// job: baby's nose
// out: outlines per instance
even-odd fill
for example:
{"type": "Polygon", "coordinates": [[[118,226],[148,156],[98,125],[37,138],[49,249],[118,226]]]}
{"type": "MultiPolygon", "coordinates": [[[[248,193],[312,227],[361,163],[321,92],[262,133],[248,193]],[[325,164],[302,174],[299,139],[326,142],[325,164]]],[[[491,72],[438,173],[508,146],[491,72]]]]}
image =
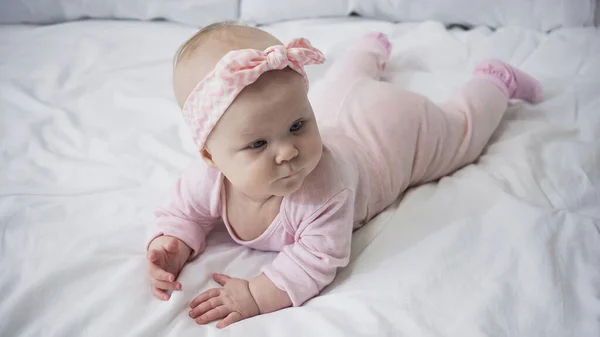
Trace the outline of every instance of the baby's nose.
{"type": "Polygon", "coordinates": [[[295,146],[289,145],[285,145],[280,148],[277,155],[276,160],[277,164],[281,164],[285,162],[291,161],[293,159],[298,156],[299,152],[297,148],[295,146]]]}

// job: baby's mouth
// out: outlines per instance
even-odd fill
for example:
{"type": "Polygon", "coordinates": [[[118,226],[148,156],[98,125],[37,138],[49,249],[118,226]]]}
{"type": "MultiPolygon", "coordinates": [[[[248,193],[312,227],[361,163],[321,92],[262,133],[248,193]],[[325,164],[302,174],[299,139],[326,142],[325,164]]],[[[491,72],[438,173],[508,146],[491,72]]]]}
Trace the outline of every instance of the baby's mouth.
{"type": "Polygon", "coordinates": [[[286,179],[291,178],[297,175],[302,169],[298,169],[300,170],[292,171],[282,178],[282,179],[286,179]]]}

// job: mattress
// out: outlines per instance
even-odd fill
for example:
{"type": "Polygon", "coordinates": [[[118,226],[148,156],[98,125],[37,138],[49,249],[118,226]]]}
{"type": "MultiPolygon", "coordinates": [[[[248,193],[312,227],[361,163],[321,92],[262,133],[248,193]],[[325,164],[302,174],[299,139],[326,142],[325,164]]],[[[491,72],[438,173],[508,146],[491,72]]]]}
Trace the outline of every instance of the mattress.
{"type": "Polygon", "coordinates": [[[145,233],[152,220],[152,210],[162,202],[177,176],[197,154],[171,92],[172,56],[179,45],[196,29],[166,22],[84,21],[45,26],[2,26],[0,34],[0,336],[475,336],[600,336],[600,53],[600,28],[559,29],[547,35],[522,29],[449,29],[436,22],[402,24],[347,18],[292,21],[263,27],[284,41],[303,35],[328,56],[326,64],[307,68],[315,93],[323,73],[354,39],[376,29],[389,35],[395,47],[384,79],[440,102],[469,77],[476,61],[494,56],[518,66],[540,79],[545,89],[544,101],[535,106],[514,101],[480,160],[440,180],[409,190],[400,200],[354,234],[351,264],[340,271],[334,283],[305,305],[251,318],[219,331],[214,324],[199,326],[187,316],[189,301],[203,290],[216,286],[209,274],[219,271],[239,278],[251,278],[276,255],[236,246],[221,227],[210,236],[207,252],[184,268],[180,278],[184,288],[165,303],[152,297],[146,276],[145,233]]]}

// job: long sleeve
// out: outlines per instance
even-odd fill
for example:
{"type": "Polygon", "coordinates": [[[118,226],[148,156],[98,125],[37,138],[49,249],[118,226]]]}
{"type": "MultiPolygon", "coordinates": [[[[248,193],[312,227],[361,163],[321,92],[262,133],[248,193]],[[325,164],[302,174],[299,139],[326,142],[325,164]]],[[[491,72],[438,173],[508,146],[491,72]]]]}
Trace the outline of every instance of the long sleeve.
{"type": "Polygon", "coordinates": [[[287,292],[294,306],[300,306],[307,300],[315,296],[326,286],[333,281],[338,268],[346,266],[349,261],[353,221],[354,193],[346,189],[334,196],[326,203],[316,211],[308,216],[298,227],[295,234],[295,243],[285,246],[270,265],[264,267],[262,271],[277,287],[287,292]]]}
{"type": "Polygon", "coordinates": [[[190,259],[195,257],[205,249],[206,243],[206,238],[209,233],[219,221],[218,210],[220,191],[219,177],[217,172],[211,169],[202,162],[196,161],[186,169],[175,184],[166,203],[154,212],[156,220],[154,225],[150,232],[148,244],[153,239],[161,235],[167,235],[175,237],[183,241],[193,250],[190,259]]]}

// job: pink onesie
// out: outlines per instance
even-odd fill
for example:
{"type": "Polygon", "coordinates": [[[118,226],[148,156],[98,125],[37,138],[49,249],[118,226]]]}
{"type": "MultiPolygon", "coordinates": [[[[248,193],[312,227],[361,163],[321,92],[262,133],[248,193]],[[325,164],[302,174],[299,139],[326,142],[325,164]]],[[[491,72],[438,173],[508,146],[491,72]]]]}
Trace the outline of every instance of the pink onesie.
{"type": "Polygon", "coordinates": [[[177,237],[193,249],[192,258],[204,250],[208,233],[217,225],[223,223],[236,243],[255,249],[280,252],[272,264],[262,267],[262,272],[279,288],[287,292],[296,307],[320,292],[335,276],[337,268],[346,266],[349,261],[352,231],[367,222],[393,202],[410,186],[439,178],[473,161],[478,157],[502,118],[508,103],[507,93],[489,76],[476,76],[458,91],[448,103],[438,106],[422,96],[378,80],[381,70],[381,54],[354,48],[331,66],[324,80],[327,85],[311,102],[318,119],[324,147],[323,157],[317,167],[306,179],[298,191],[283,199],[279,213],[265,232],[253,241],[240,241],[228,225],[222,174],[197,159],[179,178],[167,203],[155,212],[157,219],[153,237],[163,234],[177,237]]]}

